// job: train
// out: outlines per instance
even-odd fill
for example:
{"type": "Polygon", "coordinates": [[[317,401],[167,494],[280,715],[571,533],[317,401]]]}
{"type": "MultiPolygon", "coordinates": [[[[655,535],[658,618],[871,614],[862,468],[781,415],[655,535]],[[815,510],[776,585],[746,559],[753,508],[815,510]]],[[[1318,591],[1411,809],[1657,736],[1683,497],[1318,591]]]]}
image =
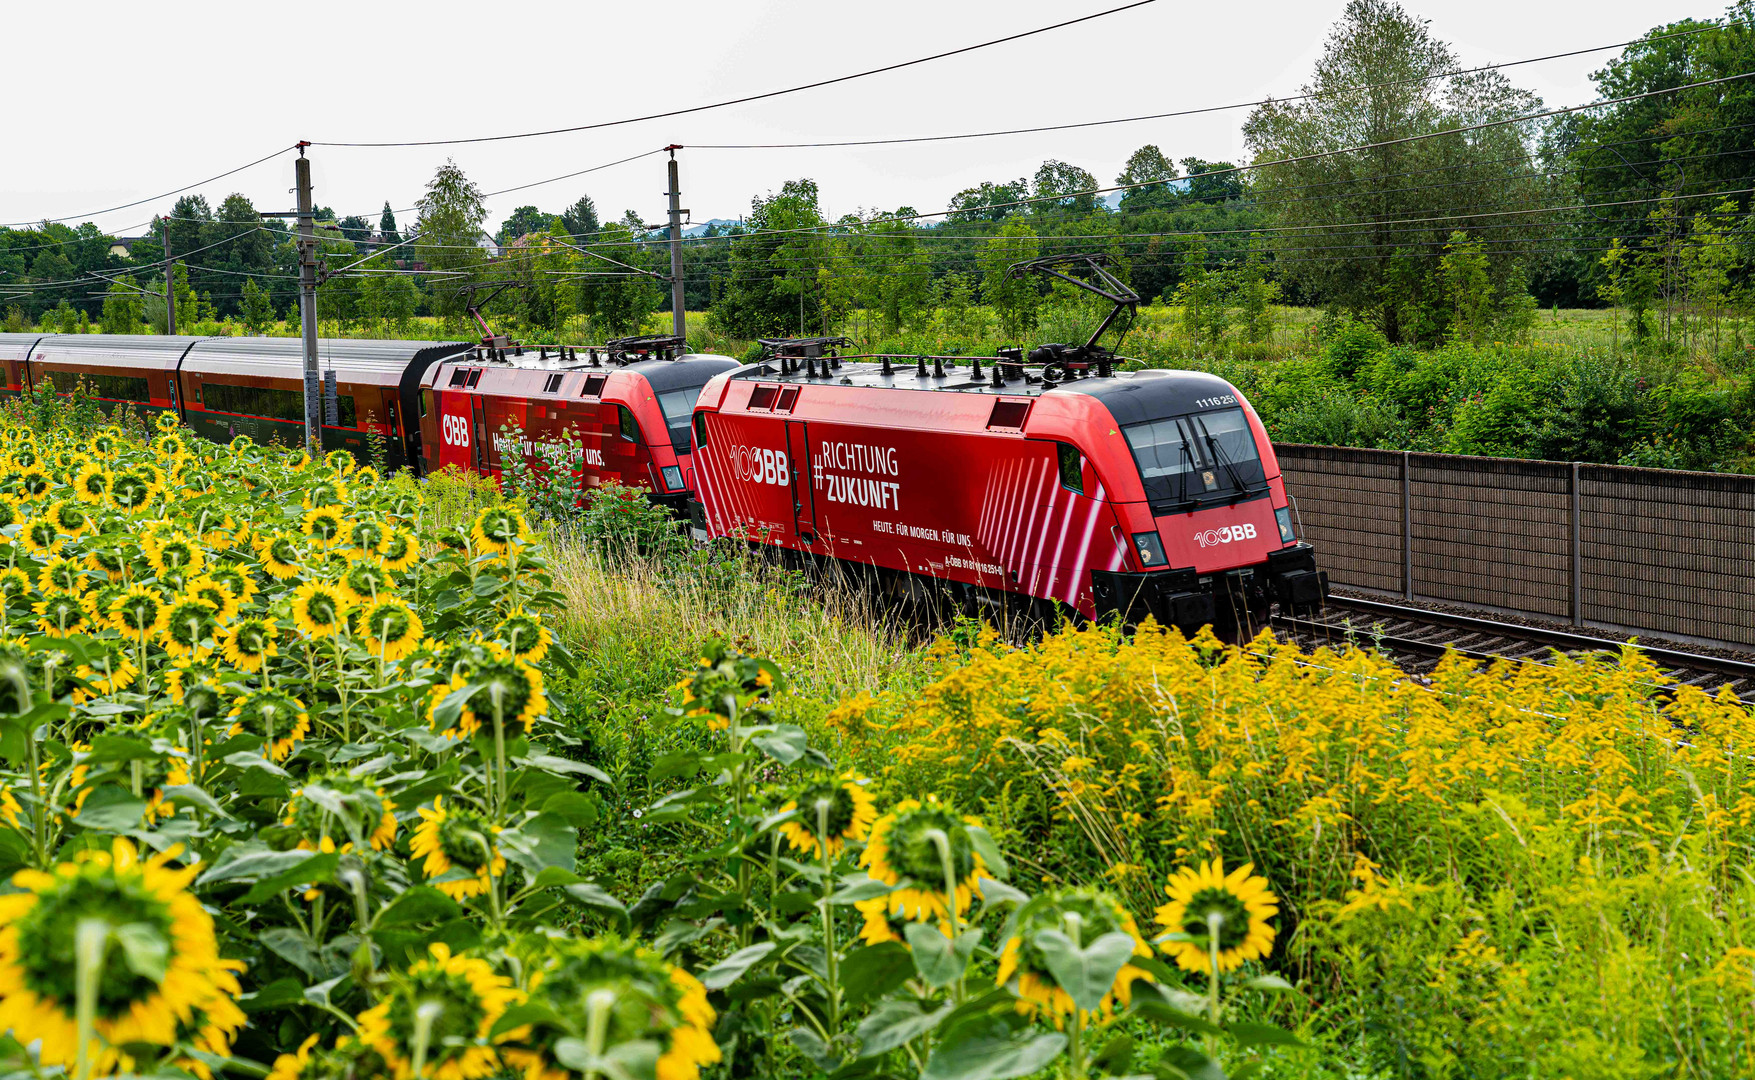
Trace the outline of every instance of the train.
{"type": "MultiPolygon", "coordinates": [[[[1300,539],[1269,435],[1243,394],[1218,376],[1195,371],[1131,370],[1097,339],[1138,300],[1095,256],[1072,257],[1086,276],[1072,276],[1064,256],[1014,266],[1013,273],[1045,273],[1108,298],[1116,307],[1085,343],[1002,350],[993,358],[844,354],[845,338],[774,339],[756,363],[689,351],[676,336],[627,337],[598,347],[528,349],[488,333],[480,342],[321,340],[325,404],[322,445],[424,474],[451,466],[498,478],[511,454],[541,471],[564,463],[584,499],[606,482],[635,487],[688,522],[698,538],[746,543],[791,561],[857,568],[890,595],[911,599],[954,597],[969,608],[1021,605],[1045,620],[1057,613],[1214,631],[1234,641],[1265,627],[1270,610],[1320,607],[1329,588],[1311,545],[1300,539]]],[[[33,392],[49,381],[63,394],[79,384],[107,408],[174,413],[201,437],[299,445],[303,440],[303,348],[297,339],[0,334],[1,395],[33,392]]]]}

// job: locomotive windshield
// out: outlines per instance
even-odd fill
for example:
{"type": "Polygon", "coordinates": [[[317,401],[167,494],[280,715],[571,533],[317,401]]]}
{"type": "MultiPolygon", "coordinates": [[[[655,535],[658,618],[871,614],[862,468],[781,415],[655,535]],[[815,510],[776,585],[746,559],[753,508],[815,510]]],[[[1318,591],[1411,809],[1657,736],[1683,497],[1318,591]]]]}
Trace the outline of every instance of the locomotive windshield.
{"type": "Polygon", "coordinates": [[[1212,502],[1235,501],[1267,491],[1263,465],[1245,414],[1240,407],[1126,425],[1122,429],[1138,464],[1147,497],[1155,513],[1189,508],[1212,502]]]}
{"type": "Polygon", "coordinates": [[[672,446],[679,452],[686,452],[689,447],[689,426],[693,408],[703,388],[704,384],[662,391],[656,395],[660,409],[665,418],[672,446]]]}

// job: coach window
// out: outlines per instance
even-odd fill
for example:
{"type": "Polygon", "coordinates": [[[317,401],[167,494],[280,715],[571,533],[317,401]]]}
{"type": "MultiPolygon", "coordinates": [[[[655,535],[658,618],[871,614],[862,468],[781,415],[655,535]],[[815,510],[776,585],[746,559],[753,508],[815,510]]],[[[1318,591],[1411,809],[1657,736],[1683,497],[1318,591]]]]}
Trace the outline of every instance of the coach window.
{"type": "Polygon", "coordinates": [[[634,415],[625,405],[618,405],[620,436],[627,441],[639,443],[639,430],[634,415]]]}
{"type": "Polygon", "coordinates": [[[1065,443],[1057,443],[1059,475],[1061,485],[1065,488],[1082,494],[1084,490],[1082,471],[1082,455],[1076,447],[1065,443]]]}

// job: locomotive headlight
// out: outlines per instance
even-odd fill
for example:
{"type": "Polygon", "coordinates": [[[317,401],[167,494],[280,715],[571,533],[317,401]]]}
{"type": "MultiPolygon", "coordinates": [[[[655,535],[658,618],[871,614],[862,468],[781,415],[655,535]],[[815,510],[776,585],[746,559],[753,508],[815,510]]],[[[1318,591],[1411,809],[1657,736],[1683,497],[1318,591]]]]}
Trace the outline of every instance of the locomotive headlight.
{"type": "Polygon", "coordinates": [[[1163,565],[1166,560],[1160,536],[1156,531],[1135,533],[1133,537],[1134,549],[1142,565],[1148,567],[1163,565]]]}
{"type": "Polygon", "coordinates": [[[667,490],[680,490],[683,486],[681,471],[677,466],[662,467],[662,479],[667,490]]]}
{"type": "Polygon", "coordinates": [[[1281,540],[1285,544],[1292,544],[1295,539],[1293,528],[1290,507],[1283,507],[1276,510],[1275,514],[1281,540]]]}

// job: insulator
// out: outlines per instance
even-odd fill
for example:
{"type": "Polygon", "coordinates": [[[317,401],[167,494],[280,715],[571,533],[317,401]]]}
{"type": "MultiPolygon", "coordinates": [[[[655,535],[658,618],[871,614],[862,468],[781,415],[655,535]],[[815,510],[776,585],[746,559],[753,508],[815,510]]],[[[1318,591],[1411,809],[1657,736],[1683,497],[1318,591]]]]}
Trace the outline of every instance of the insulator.
{"type": "Polygon", "coordinates": [[[945,378],[945,373],[944,364],[942,358],[934,357],[934,378],[945,378]]]}
{"type": "Polygon", "coordinates": [[[539,359],[542,361],[546,362],[548,358],[548,351],[546,346],[541,347],[539,359]]]}
{"type": "Polygon", "coordinates": [[[918,357],[917,376],[921,378],[927,377],[928,373],[926,367],[926,361],[924,356],[918,357]]]}
{"type": "Polygon", "coordinates": [[[881,373],[886,376],[893,375],[893,370],[890,358],[887,355],[882,358],[881,373]]]}
{"type": "Polygon", "coordinates": [[[1005,386],[1005,381],[999,364],[994,364],[991,373],[991,385],[995,388],[1000,388],[1005,386]]]}
{"type": "Polygon", "coordinates": [[[523,354],[523,349],[521,344],[514,347],[514,355],[521,357],[523,354]]]}
{"type": "Polygon", "coordinates": [[[979,380],[982,378],[982,371],[979,358],[972,358],[972,375],[974,379],[979,380]]]}
{"type": "Polygon", "coordinates": [[[815,359],[808,357],[806,359],[808,377],[815,378],[817,374],[815,359]]]}

